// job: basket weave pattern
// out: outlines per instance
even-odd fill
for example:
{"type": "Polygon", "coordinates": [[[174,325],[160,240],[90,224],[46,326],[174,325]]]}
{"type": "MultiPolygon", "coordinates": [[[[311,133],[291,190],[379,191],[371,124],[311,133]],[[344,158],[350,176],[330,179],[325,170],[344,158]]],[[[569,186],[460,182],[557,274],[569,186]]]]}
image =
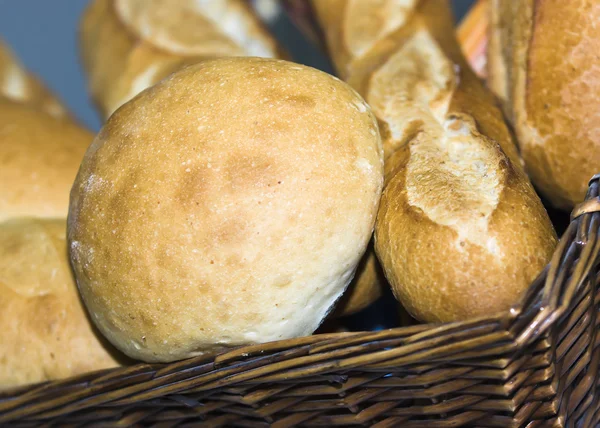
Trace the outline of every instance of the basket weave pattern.
{"type": "Polygon", "coordinates": [[[145,364],[93,373],[67,380],[36,385],[0,394],[0,425],[21,426],[57,425],[82,426],[196,426],[200,421],[205,426],[292,426],[373,425],[379,427],[446,427],[464,425],[499,427],[576,426],[591,427],[600,422],[598,371],[600,360],[598,329],[600,304],[598,258],[600,251],[599,227],[600,223],[600,175],[591,180],[586,201],[574,211],[573,220],[561,240],[550,264],[534,282],[518,304],[505,314],[466,322],[438,325],[421,325],[374,332],[327,334],[238,348],[216,356],[205,356],[170,364],[145,364]]]}

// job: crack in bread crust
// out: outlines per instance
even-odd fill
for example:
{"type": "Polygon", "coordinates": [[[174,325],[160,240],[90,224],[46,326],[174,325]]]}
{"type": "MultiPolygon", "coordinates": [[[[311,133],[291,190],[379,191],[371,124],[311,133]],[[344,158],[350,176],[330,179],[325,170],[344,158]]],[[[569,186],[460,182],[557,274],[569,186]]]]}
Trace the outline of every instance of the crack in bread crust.
{"type": "Polygon", "coordinates": [[[465,115],[448,117],[448,108],[456,87],[457,77],[454,65],[437,46],[436,42],[424,29],[417,32],[373,74],[367,98],[380,120],[384,121],[390,131],[384,143],[386,158],[402,144],[409,144],[410,158],[406,167],[406,187],[408,203],[423,212],[429,219],[438,224],[450,227],[457,232],[459,241],[467,240],[483,247],[494,253],[499,252],[494,237],[487,234],[488,221],[498,204],[504,181],[500,163],[503,158],[494,143],[479,133],[472,118],[465,115]],[[420,132],[410,137],[410,126],[416,120],[420,122],[420,132]]]}

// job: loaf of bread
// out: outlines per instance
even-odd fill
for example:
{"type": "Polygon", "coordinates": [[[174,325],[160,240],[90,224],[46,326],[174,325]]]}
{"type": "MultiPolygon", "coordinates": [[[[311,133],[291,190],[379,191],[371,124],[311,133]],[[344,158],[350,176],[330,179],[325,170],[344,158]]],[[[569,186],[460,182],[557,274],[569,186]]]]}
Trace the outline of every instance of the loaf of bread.
{"type": "Polygon", "coordinates": [[[410,1],[314,0],[313,5],[326,37],[332,58],[339,72],[369,103],[378,119],[384,147],[385,165],[385,183],[375,231],[375,250],[396,296],[416,319],[429,322],[445,322],[492,314],[509,308],[548,262],[556,242],[556,237],[545,209],[525,174],[514,142],[493,99],[468,66],[454,35],[453,21],[448,2],[437,0],[410,1]]]}
{"type": "Polygon", "coordinates": [[[520,0],[509,1],[493,0],[491,6],[488,58],[489,85],[505,103],[506,112],[514,127],[527,170],[534,184],[555,207],[568,209],[583,201],[590,178],[600,170],[600,81],[597,77],[600,67],[600,3],[594,0],[577,0],[566,2],[558,0],[539,2],[520,0]]]}
{"type": "Polygon", "coordinates": [[[66,219],[30,219],[22,218],[0,222],[0,389],[69,377],[87,372],[118,366],[120,356],[92,326],[88,319],[77,290],[68,261],[66,239],[66,219]]]}
{"type": "Polygon", "coordinates": [[[93,138],[93,134],[66,118],[56,118],[29,104],[12,101],[7,98],[0,97],[0,221],[10,218],[23,216],[46,217],[66,217],[68,211],[69,193],[81,161],[86,150],[93,138]]]}
{"type": "Polygon", "coordinates": [[[174,361],[227,347],[309,335],[318,327],[348,285],[371,237],[383,183],[383,164],[381,142],[375,118],[361,97],[345,83],[318,70],[281,60],[254,58],[226,58],[203,61],[174,73],[125,104],[112,115],[87,152],[72,190],[68,226],[70,255],[82,297],[97,326],[112,343],[129,356],[146,361],[174,361]]]}
{"type": "Polygon", "coordinates": [[[197,1],[193,0],[93,0],[84,14],[80,28],[81,52],[84,66],[89,78],[91,93],[102,114],[107,117],[121,105],[143,90],[185,65],[209,58],[229,56],[245,56],[278,57],[281,53],[275,40],[262,25],[246,0],[197,1]]]}
{"type": "Polygon", "coordinates": [[[28,104],[39,108],[56,117],[61,117],[66,116],[67,112],[55,95],[50,92],[38,79],[28,72],[23,67],[15,56],[4,42],[0,39],[0,97],[5,97],[12,100],[28,104]]]}
{"type": "MultiPolygon", "coordinates": [[[[83,17],[81,29],[81,44],[83,61],[89,77],[92,94],[106,118],[123,103],[147,87],[153,85],[169,74],[180,68],[207,58],[241,56],[278,57],[286,56],[271,34],[264,28],[246,0],[193,1],[145,0],[94,0],[83,17]]],[[[343,300],[333,316],[344,316],[358,312],[373,303],[381,294],[383,283],[374,253],[370,251],[363,260],[343,300]]],[[[280,13],[278,4],[272,1],[253,1],[253,5],[264,19],[273,18],[280,13]]]]}

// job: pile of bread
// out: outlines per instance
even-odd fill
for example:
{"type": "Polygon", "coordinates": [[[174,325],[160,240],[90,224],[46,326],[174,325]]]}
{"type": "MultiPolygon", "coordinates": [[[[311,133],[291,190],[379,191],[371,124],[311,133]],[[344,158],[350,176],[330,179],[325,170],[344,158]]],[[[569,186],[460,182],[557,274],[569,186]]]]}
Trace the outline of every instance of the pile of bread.
{"type": "Polygon", "coordinates": [[[448,322],[492,315],[509,309],[548,262],[556,243],[556,233],[529,178],[556,207],[569,208],[583,199],[587,181],[600,167],[600,140],[594,120],[600,113],[596,97],[600,88],[592,74],[600,62],[592,51],[600,41],[595,24],[600,14],[593,2],[579,1],[576,9],[551,1],[533,11],[530,1],[491,2],[490,81],[517,136],[515,140],[496,99],[469,67],[456,40],[449,5],[442,0],[313,0],[312,6],[339,78],[291,61],[247,1],[91,0],[81,23],[81,51],[92,97],[106,121],[96,137],[77,123],[56,98],[22,67],[4,45],[0,51],[0,388],[51,380],[137,361],[168,362],[238,346],[313,334],[325,318],[357,313],[378,299],[387,286],[411,315],[422,322],[448,322]],[[566,27],[565,12],[579,25],[566,27]]]}

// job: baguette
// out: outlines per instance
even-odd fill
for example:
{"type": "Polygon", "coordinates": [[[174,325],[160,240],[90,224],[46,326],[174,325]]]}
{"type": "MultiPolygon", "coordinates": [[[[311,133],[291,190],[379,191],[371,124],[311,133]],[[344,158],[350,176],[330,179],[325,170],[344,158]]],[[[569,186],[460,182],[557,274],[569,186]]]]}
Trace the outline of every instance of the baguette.
{"type": "Polygon", "coordinates": [[[326,38],[330,53],[340,75],[365,98],[378,118],[384,147],[385,165],[385,183],[375,231],[375,250],[395,295],[415,318],[428,322],[456,321],[506,310],[512,305],[549,260],[556,243],[556,236],[545,209],[524,172],[514,141],[493,98],[468,66],[454,35],[453,20],[448,3],[440,0],[407,1],[313,0],[313,5],[326,38]]]}
{"type": "Polygon", "coordinates": [[[262,25],[246,1],[240,0],[201,1],[183,0],[93,0],[83,16],[80,31],[80,45],[84,67],[88,75],[91,93],[103,116],[107,118],[121,105],[146,88],[152,85],[181,67],[209,58],[228,56],[247,56],[280,57],[282,53],[275,40],[262,25]]]}
{"type": "Polygon", "coordinates": [[[0,40],[0,97],[4,97],[16,101],[34,106],[56,117],[65,117],[68,113],[56,96],[50,91],[33,75],[27,72],[6,44],[0,40]]]}
{"type": "Polygon", "coordinates": [[[488,60],[489,86],[503,101],[506,113],[515,129],[526,168],[534,184],[545,197],[557,208],[568,209],[583,201],[589,180],[600,168],[600,81],[597,77],[600,67],[600,25],[600,3],[592,0],[576,0],[569,2],[554,0],[539,2],[521,0],[509,1],[491,0],[488,60]]]}

